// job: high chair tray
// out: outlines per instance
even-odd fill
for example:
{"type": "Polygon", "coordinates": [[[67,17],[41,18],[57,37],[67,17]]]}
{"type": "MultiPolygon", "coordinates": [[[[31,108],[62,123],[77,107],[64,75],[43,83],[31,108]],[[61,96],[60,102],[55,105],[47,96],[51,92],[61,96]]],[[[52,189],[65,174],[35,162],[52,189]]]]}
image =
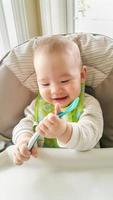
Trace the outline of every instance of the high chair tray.
{"type": "Polygon", "coordinates": [[[70,149],[57,149],[39,148],[39,156],[36,158],[31,157],[31,159],[20,166],[14,165],[12,159],[13,146],[11,146],[0,154],[0,199],[3,200],[51,200],[88,200],[113,200],[113,148],[105,149],[94,149],[90,151],[84,152],[78,152],[74,150],[70,149]]]}

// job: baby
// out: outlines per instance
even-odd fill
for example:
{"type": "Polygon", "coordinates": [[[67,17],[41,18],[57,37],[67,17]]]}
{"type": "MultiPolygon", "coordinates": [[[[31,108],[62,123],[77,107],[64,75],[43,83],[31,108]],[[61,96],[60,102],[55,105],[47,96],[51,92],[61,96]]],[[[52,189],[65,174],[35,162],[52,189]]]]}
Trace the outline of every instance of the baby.
{"type": "Polygon", "coordinates": [[[102,112],[100,106],[98,102],[95,98],[88,94],[84,93],[84,89],[86,78],[86,74],[87,68],[82,63],[79,49],[77,45],[72,41],[62,36],[53,36],[46,38],[42,38],[38,43],[34,51],[34,65],[36,73],[38,86],[39,90],[39,94],[35,100],[25,109],[25,118],[22,119],[13,130],[13,141],[15,145],[14,152],[14,162],[17,164],[21,164],[25,161],[29,159],[31,155],[37,156],[37,146],[34,145],[30,151],[28,148],[28,143],[34,132],[34,131],[40,133],[39,145],[46,147],[58,147],[71,148],[75,149],[79,151],[84,151],[89,150],[96,146],[100,139],[102,135],[103,131],[103,119],[102,112]],[[57,114],[63,110],[73,102],[79,96],[79,101],[77,107],[69,113],[60,119],[57,114]],[[35,120],[35,124],[33,128],[33,126],[35,120]]]}

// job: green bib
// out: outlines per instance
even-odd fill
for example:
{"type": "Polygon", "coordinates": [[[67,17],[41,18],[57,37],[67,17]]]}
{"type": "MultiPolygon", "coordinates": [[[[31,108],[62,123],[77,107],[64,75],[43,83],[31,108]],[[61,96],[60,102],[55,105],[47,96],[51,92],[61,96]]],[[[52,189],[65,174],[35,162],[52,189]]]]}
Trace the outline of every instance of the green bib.
{"type": "MultiPolygon", "coordinates": [[[[34,122],[33,129],[35,132],[35,128],[40,121],[46,116],[50,113],[54,113],[54,105],[47,103],[44,99],[43,100],[39,94],[38,93],[36,100],[34,110],[34,122]]],[[[84,107],[84,95],[85,85],[83,84],[81,84],[81,92],[79,98],[79,102],[76,108],[72,110],[72,111],[68,113],[64,116],[61,118],[64,118],[66,121],[71,122],[77,122],[79,119],[83,111],[84,107]]],[[[51,139],[45,138],[44,139],[41,135],[38,141],[40,143],[38,144],[43,143],[43,147],[57,148],[59,147],[57,143],[57,140],[52,138],[51,139]]],[[[65,109],[66,108],[61,109],[64,111],[65,109]]]]}

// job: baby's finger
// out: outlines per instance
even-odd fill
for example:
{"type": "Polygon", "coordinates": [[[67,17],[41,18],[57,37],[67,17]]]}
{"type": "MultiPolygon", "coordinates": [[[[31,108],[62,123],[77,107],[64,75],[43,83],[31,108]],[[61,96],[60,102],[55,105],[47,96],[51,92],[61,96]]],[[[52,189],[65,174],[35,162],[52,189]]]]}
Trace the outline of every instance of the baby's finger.
{"type": "Polygon", "coordinates": [[[31,150],[31,152],[32,156],[37,157],[38,153],[38,151],[37,147],[38,147],[36,142],[31,150]]]}
{"type": "Polygon", "coordinates": [[[15,164],[19,165],[23,164],[23,161],[22,160],[18,158],[18,156],[16,152],[14,152],[13,155],[13,160],[15,164]]]}
{"type": "Polygon", "coordinates": [[[55,124],[50,120],[49,119],[51,115],[52,115],[54,114],[49,114],[48,117],[43,120],[41,124],[44,124],[48,129],[53,125],[55,124]]]}
{"type": "Polygon", "coordinates": [[[32,156],[37,157],[38,156],[38,152],[36,147],[33,147],[31,151],[32,156]]]}
{"type": "Polygon", "coordinates": [[[28,160],[30,158],[30,154],[29,156],[27,155],[23,156],[20,152],[18,148],[16,149],[15,150],[14,155],[16,159],[17,157],[17,160],[24,161],[28,160]]]}
{"type": "Polygon", "coordinates": [[[23,161],[21,161],[16,158],[14,158],[14,163],[17,165],[22,165],[23,163],[23,161]]]}
{"type": "Polygon", "coordinates": [[[55,113],[56,115],[61,112],[61,108],[59,103],[56,103],[55,106],[55,113]]]}
{"type": "Polygon", "coordinates": [[[21,144],[20,148],[19,146],[18,149],[19,151],[22,156],[27,158],[28,157],[29,158],[31,154],[31,153],[28,148],[27,146],[27,142],[26,144],[21,144]]]}
{"type": "MultiPolygon", "coordinates": [[[[37,129],[42,131],[42,135],[44,133],[45,134],[48,130],[49,126],[48,128],[47,125],[45,123],[44,121],[44,123],[40,123],[38,127],[39,128],[37,129]]],[[[39,130],[39,132],[40,132],[40,131],[39,130]]]]}
{"type": "Polygon", "coordinates": [[[57,115],[53,114],[48,116],[48,120],[52,122],[50,123],[55,123],[59,121],[59,119],[57,115]]]}

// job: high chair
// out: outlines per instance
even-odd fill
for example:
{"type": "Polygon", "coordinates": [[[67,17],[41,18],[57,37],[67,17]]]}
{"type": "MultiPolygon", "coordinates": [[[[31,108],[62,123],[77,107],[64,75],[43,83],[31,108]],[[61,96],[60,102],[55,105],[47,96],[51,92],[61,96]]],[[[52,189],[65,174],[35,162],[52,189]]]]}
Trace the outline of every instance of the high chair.
{"type": "Polygon", "coordinates": [[[21,166],[14,166],[12,159],[13,145],[9,146],[11,140],[13,128],[23,116],[24,108],[35,98],[37,90],[37,84],[33,64],[33,50],[40,37],[33,38],[14,48],[1,60],[0,67],[0,141],[5,143],[1,149],[0,158],[0,199],[3,200],[13,199],[20,200],[64,200],[73,199],[80,200],[84,199],[89,200],[113,200],[113,191],[112,187],[113,183],[113,91],[112,87],[113,83],[113,39],[103,35],[87,33],[79,33],[64,35],[77,43],[79,47],[84,65],[87,65],[88,71],[86,85],[94,90],[90,91],[99,101],[102,108],[104,120],[104,130],[103,135],[100,141],[100,148],[85,152],[78,152],[73,149],[53,149],[39,148],[39,156],[37,158],[32,158],[21,166]]]}

